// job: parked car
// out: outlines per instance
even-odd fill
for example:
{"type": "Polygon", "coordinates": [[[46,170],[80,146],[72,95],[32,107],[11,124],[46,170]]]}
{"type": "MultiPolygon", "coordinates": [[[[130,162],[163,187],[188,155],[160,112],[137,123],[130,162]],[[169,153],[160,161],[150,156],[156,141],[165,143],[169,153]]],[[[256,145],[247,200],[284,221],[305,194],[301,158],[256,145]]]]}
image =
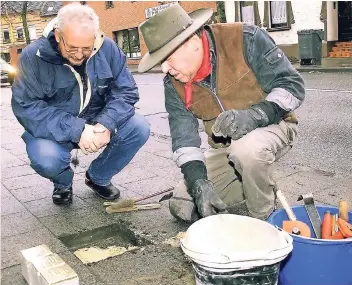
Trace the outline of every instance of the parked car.
{"type": "Polygon", "coordinates": [[[1,83],[9,83],[12,85],[13,82],[15,77],[16,71],[16,69],[4,60],[1,58],[0,57],[0,61],[1,79],[1,83]]]}

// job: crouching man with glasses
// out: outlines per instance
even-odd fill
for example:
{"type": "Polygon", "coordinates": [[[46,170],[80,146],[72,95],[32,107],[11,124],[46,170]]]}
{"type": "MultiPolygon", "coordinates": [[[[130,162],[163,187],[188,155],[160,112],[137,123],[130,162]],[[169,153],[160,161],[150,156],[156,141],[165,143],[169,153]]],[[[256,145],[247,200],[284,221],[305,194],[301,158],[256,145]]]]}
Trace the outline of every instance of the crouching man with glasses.
{"type": "Polygon", "coordinates": [[[80,148],[84,154],[101,152],[92,162],[85,173],[85,183],[99,196],[110,201],[119,198],[120,192],[111,182],[112,177],[118,173],[127,165],[149,137],[149,125],[144,117],[135,113],[134,106],[139,99],[139,93],[135,82],[126,65],[126,57],[113,41],[105,37],[99,30],[99,20],[93,9],[76,3],[64,6],[59,12],[57,18],[50,22],[41,38],[24,49],[21,55],[18,68],[19,70],[13,86],[12,108],[15,115],[25,130],[22,137],[26,144],[26,149],[33,169],[40,175],[52,181],[54,185],[52,198],[55,204],[68,204],[72,202],[72,183],[74,174],[70,166],[71,150],[80,148]]]}

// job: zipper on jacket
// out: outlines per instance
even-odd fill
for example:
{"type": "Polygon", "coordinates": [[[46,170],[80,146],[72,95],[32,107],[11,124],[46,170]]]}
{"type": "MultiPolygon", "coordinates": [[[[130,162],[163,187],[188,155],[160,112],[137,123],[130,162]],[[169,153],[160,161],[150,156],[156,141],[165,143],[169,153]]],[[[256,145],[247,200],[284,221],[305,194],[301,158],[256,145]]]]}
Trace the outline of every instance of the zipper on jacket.
{"type": "Polygon", "coordinates": [[[225,109],[222,103],[217,95],[212,91],[207,88],[206,88],[197,82],[193,82],[193,84],[197,85],[197,86],[205,89],[210,92],[212,96],[222,113],[223,111],[224,113],[225,109]]]}

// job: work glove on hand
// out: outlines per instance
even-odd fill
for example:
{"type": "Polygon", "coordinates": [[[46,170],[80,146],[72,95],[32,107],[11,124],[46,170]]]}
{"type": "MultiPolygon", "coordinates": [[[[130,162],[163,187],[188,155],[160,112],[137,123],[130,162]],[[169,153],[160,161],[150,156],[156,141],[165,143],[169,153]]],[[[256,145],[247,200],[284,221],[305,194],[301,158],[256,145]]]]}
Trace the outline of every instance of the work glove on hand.
{"type": "Polygon", "coordinates": [[[229,137],[234,140],[236,140],[242,137],[253,130],[259,127],[264,127],[270,124],[278,123],[286,113],[286,111],[282,109],[275,103],[267,101],[264,101],[260,103],[253,105],[251,108],[243,110],[229,110],[222,113],[218,116],[212,128],[213,134],[216,136],[229,137]]]}
{"type": "Polygon", "coordinates": [[[210,216],[215,214],[226,209],[226,205],[220,198],[214,190],[213,184],[210,180],[200,179],[195,182],[191,191],[195,200],[196,205],[199,213],[202,217],[210,216]]]}
{"type": "Polygon", "coordinates": [[[268,124],[268,118],[264,111],[256,107],[252,107],[244,110],[232,110],[226,111],[220,114],[217,118],[215,123],[212,128],[213,134],[216,136],[229,137],[233,140],[237,140],[258,127],[265,126],[268,124]]]}

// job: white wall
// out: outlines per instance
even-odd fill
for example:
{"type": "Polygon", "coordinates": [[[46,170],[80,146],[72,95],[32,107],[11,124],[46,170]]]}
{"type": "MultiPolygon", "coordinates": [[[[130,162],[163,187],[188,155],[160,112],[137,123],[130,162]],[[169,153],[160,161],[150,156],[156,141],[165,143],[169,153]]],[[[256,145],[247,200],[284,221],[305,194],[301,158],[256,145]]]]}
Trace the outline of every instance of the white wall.
{"type": "Polygon", "coordinates": [[[333,6],[334,2],[332,0],[331,2],[327,2],[327,41],[331,41],[338,40],[338,4],[336,1],[335,10],[333,6]]]}
{"type": "Polygon", "coordinates": [[[235,22],[235,2],[233,1],[225,1],[224,4],[226,20],[227,23],[231,23],[235,22]]]}
{"type": "MultiPolygon", "coordinates": [[[[324,29],[324,23],[320,21],[320,16],[322,1],[314,0],[306,0],[304,1],[294,0],[291,1],[295,22],[295,24],[291,24],[291,29],[287,31],[280,31],[270,32],[271,37],[275,40],[276,44],[294,44],[298,43],[297,31],[307,29],[324,29]]],[[[264,16],[264,2],[259,0],[258,4],[260,16],[263,22],[264,16]]]]}

